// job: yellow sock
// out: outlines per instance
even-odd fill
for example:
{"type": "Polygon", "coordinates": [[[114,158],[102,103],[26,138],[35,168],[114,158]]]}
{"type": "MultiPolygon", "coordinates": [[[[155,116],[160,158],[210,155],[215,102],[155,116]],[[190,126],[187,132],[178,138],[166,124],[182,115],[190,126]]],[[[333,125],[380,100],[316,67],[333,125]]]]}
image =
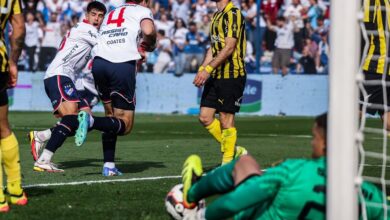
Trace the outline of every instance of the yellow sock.
{"type": "Polygon", "coordinates": [[[237,131],[235,127],[227,129],[222,130],[222,144],[223,152],[222,164],[228,163],[228,162],[232,161],[234,156],[235,146],[237,138],[237,131]]]}
{"type": "MultiPolygon", "coordinates": [[[[214,119],[214,120],[210,125],[206,126],[206,128],[208,131],[214,138],[217,142],[221,144],[222,142],[222,134],[220,121],[218,119],[214,119]]],[[[223,152],[222,150],[222,146],[221,149],[222,153],[223,152]]]]}
{"type": "Polygon", "coordinates": [[[10,194],[18,195],[22,194],[23,191],[21,187],[21,177],[20,168],[19,149],[18,142],[13,132],[11,135],[5,138],[0,140],[0,145],[2,156],[2,161],[4,165],[4,169],[7,177],[7,189],[10,194]]]}

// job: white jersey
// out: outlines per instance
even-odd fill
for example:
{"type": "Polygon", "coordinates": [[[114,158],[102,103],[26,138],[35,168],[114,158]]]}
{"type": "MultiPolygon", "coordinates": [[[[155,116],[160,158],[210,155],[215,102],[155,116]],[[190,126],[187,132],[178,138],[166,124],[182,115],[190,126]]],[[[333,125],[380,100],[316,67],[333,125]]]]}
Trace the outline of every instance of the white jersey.
{"type": "Polygon", "coordinates": [[[98,43],[96,50],[96,56],[107,60],[113,63],[119,63],[134,60],[139,60],[141,57],[138,51],[138,45],[141,31],[140,24],[142,20],[149,19],[153,21],[152,12],[148,8],[135,4],[126,4],[117,8],[106,15],[99,32],[98,43]]]}
{"type": "Polygon", "coordinates": [[[97,29],[93,26],[89,24],[85,21],[80,22],[70,29],[66,35],[61,43],[57,53],[54,59],[49,66],[47,70],[45,75],[45,79],[53,76],[60,75],[66,76],[72,79],[73,82],[75,82],[75,75],[81,72],[81,71],[86,65],[88,61],[91,57],[90,53],[93,46],[96,45],[97,37],[97,29]]]}
{"type": "Polygon", "coordinates": [[[94,95],[98,96],[98,93],[95,87],[95,84],[94,79],[92,73],[92,66],[93,58],[91,58],[88,62],[84,69],[81,72],[81,73],[76,76],[75,86],[78,91],[87,90],[94,94],[94,95]]]}

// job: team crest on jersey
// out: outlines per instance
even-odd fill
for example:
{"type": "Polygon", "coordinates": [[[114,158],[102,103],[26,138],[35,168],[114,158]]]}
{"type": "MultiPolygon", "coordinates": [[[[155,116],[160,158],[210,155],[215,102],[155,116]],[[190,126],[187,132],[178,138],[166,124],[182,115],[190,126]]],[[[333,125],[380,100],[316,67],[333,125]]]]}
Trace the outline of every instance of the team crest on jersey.
{"type": "Polygon", "coordinates": [[[72,86],[68,84],[69,85],[66,85],[62,88],[64,88],[64,92],[69,96],[70,96],[70,97],[74,95],[75,91],[75,90],[72,86]]]}

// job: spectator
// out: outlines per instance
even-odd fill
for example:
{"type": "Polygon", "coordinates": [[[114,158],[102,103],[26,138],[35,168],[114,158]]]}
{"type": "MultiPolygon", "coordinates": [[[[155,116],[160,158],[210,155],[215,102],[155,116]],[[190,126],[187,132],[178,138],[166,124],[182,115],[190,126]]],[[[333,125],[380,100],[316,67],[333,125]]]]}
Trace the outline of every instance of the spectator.
{"type": "Polygon", "coordinates": [[[255,73],[256,71],[256,60],[254,56],[254,50],[251,42],[249,41],[247,41],[246,51],[246,55],[244,60],[246,65],[245,66],[247,73],[255,73]]]}
{"type": "Polygon", "coordinates": [[[323,16],[319,16],[317,19],[317,27],[313,30],[313,34],[312,36],[315,40],[317,43],[321,41],[321,33],[324,33],[328,31],[328,28],[326,26],[325,27],[324,20],[323,16]]]}
{"type": "Polygon", "coordinates": [[[193,72],[197,72],[198,66],[200,66],[203,59],[205,50],[204,45],[205,40],[206,42],[206,36],[202,33],[197,30],[197,27],[195,22],[190,22],[189,27],[189,31],[186,35],[186,40],[184,49],[186,65],[185,66],[185,71],[193,72]]]}
{"type": "Polygon", "coordinates": [[[277,18],[277,26],[272,25],[269,19],[267,19],[267,25],[270,30],[276,32],[277,37],[275,43],[275,49],[272,61],[272,66],[274,74],[278,74],[279,70],[282,69],[282,76],[286,76],[288,72],[288,66],[289,66],[292,53],[292,50],[294,46],[294,41],[293,37],[295,28],[296,30],[295,22],[295,18],[291,17],[287,24],[286,18],[282,16],[277,18]]]}
{"type": "Polygon", "coordinates": [[[188,0],[175,0],[172,5],[172,9],[171,13],[172,13],[174,19],[182,19],[186,25],[188,23],[189,15],[189,7],[188,0]]]}
{"type": "Polygon", "coordinates": [[[318,50],[318,46],[316,42],[312,40],[310,39],[312,38],[306,38],[305,41],[305,47],[308,47],[309,51],[309,55],[314,58],[317,56],[318,50]]]}
{"type": "Polygon", "coordinates": [[[202,21],[203,16],[207,15],[208,11],[208,8],[205,0],[197,0],[196,4],[193,4],[194,10],[194,19],[193,21],[197,23],[202,21]]]}
{"type": "Polygon", "coordinates": [[[57,49],[61,41],[61,25],[57,20],[57,13],[53,12],[50,17],[50,21],[43,27],[43,36],[40,53],[39,58],[39,62],[38,66],[39,70],[44,71],[45,71],[47,67],[54,58],[56,54],[57,49]]]}
{"type": "Polygon", "coordinates": [[[188,33],[188,29],[187,29],[183,19],[179,18],[180,19],[176,19],[175,23],[174,28],[171,35],[172,36],[173,46],[173,51],[175,62],[175,74],[177,75],[181,75],[184,73],[185,61],[185,57],[183,52],[185,44],[186,38],[186,34],[188,33]]]}
{"type": "Polygon", "coordinates": [[[298,64],[297,65],[297,71],[298,73],[311,74],[315,74],[317,73],[315,61],[313,57],[311,55],[310,57],[310,52],[309,47],[305,46],[302,52],[302,56],[299,60],[298,64]]]}
{"type": "Polygon", "coordinates": [[[155,23],[157,30],[164,30],[166,36],[169,37],[170,37],[170,33],[172,32],[173,24],[174,26],[173,21],[169,21],[168,18],[168,16],[164,13],[165,14],[161,14],[160,20],[155,20],[155,23]]]}
{"type": "Polygon", "coordinates": [[[255,20],[255,19],[257,15],[257,5],[255,1],[256,0],[246,0],[246,5],[247,9],[245,18],[247,27],[247,39],[252,42],[254,42],[256,32],[255,34],[256,25],[255,20]]]}
{"type": "Polygon", "coordinates": [[[301,14],[302,16],[303,8],[301,4],[300,5],[300,0],[292,0],[292,2],[286,9],[284,13],[284,18],[294,17],[296,18],[295,23],[296,27],[300,30],[294,33],[294,41],[295,49],[299,52],[301,52],[303,48],[304,27],[304,23],[301,14]]]}
{"type": "Polygon", "coordinates": [[[209,36],[210,26],[210,20],[211,22],[209,15],[208,16],[207,14],[202,17],[202,21],[198,23],[197,22],[197,26],[200,33],[201,31],[205,36],[209,36]]]}
{"type": "Polygon", "coordinates": [[[26,17],[26,24],[25,22],[26,32],[24,48],[26,52],[28,61],[28,71],[33,71],[34,73],[36,69],[35,60],[35,54],[37,49],[39,45],[39,31],[38,31],[40,27],[39,22],[35,21],[35,17],[33,13],[30,11],[31,12],[27,12],[26,17]]]}
{"type": "Polygon", "coordinates": [[[25,4],[24,12],[26,12],[24,13],[30,12],[34,14],[38,11],[36,10],[38,2],[38,1],[31,0],[27,0],[25,4]]]}
{"type": "Polygon", "coordinates": [[[307,15],[308,20],[311,26],[314,30],[317,28],[317,18],[322,15],[322,10],[318,5],[318,0],[310,0],[310,6],[307,15]]]}
{"type": "Polygon", "coordinates": [[[329,72],[328,71],[328,65],[329,49],[328,38],[328,34],[327,32],[323,32],[319,35],[321,35],[321,41],[320,41],[318,46],[319,48],[317,58],[317,68],[318,72],[325,73],[329,72]]]}
{"type": "Polygon", "coordinates": [[[163,30],[159,30],[157,34],[158,43],[157,48],[158,52],[159,52],[156,63],[155,63],[153,71],[155,73],[164,73],[167,69],[169,64],[172,60],[172,47],[171,40],[165,36],[165,31],[163,30]]]}

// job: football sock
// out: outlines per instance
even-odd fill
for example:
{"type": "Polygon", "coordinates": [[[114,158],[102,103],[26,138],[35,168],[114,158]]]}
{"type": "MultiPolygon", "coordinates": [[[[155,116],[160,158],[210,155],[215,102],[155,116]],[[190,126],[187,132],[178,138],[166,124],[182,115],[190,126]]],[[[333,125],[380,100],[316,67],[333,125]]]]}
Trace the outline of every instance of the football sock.
{"type": "Polygon", "coordinates": [[[232,127],[234,128],[230,128],[222,130],[222,143],[223,153],[222,164],[224,164],[230,162],[233,158],[234,156],[235,146],[237,138],[237,132],[236,128],[232,127]]]}
{"type": "MultiPolygon", "coordinates": [[[[2,154],[0,150],[0,202],[3,202],[5,198],[4,196],[3,189],[3,173],[2,158],[2,154]]],[[[1,141],[0,143],[0,149],[1,147],[1,141]]]]}
{"type": "Polygon", "coordinates": [[[0,140],[1,151],[2,159],[3,166],[7,177],[7,189],[9,193],[16,195],[20,195],[23,191],[21,187],[21,175],[20,168],[19,149],[18,142],[13,132],[11,135],[5,138],[0,140]]]}
{"type": "MultiPolygon", "coordinates": [[[[103,151],[104,161],[105,163],[110,162],[114,162],[115,160],[115,153],[117,137],[117,134],[109,133],[102,133],[102,139],[103,151]]],[[[115,166],[114,164],[114,167],[108,167],[110,168],[114,168],[115,166]]],[[[104,166],[106,166],[105,164],[104,166]]]]}
{"type": "Polygon", "coordinates": [[[37,132],[37,136],[40,141],[46,141],[50,139],[52,132],[53,129],[54,131],[54,128],[49,128],[51,129],[42,130],[44,131],[39,131],[37,132]]]}
{"type": "Polygon", "coordinates": [[[78,124],[77,115],[65,115],[61,120],[59,124],[54,128],[50,138],[45,149],[46,149],[54,153],[59,147],[63,144],[67,137],[74,135],[75,131],[78,127],[78,124]]]}
{"type": "Polygon", "coordinates": [[[123,120],[113,117],[92,117],[94,118],[94,122],[92,128],[103,132],[106,133],[110,133],[114,134],[123,135],[125,131],[126,127],[126,126],[123,120]]]}
{"type": "Polygon", "coordinates": [[[104,164],[104,168],[105,167],[112,169],[115,168],[115,163],[113,162],[105,162],[104,164]]]}
{"type": "Polygon", "coordinates": [[[187,199],[188,197],[188,202],[196,202],[202,199],[212,195],[224,193],[229,191],[234,188],[234,181],[232,175],[236,160],[233,161],[217,168],[211,171],[204,176],[192,186],[188,192],[187,199]]]}
{"type": "Polygon", "coordinates": [[[221,125],[219,120],[215,118],[211,124],[205,127],[208,131],[215,139],[218,143],[221,143],[222,141],[222,136],[221,125]]]}
{"type": "Polygon", "coordinates": [[[38,160],[39,164],[40,163],[50,162],[53,156],[53,152],[49,151],[51,150],[44,149],[41,155],[38,160]]]}

